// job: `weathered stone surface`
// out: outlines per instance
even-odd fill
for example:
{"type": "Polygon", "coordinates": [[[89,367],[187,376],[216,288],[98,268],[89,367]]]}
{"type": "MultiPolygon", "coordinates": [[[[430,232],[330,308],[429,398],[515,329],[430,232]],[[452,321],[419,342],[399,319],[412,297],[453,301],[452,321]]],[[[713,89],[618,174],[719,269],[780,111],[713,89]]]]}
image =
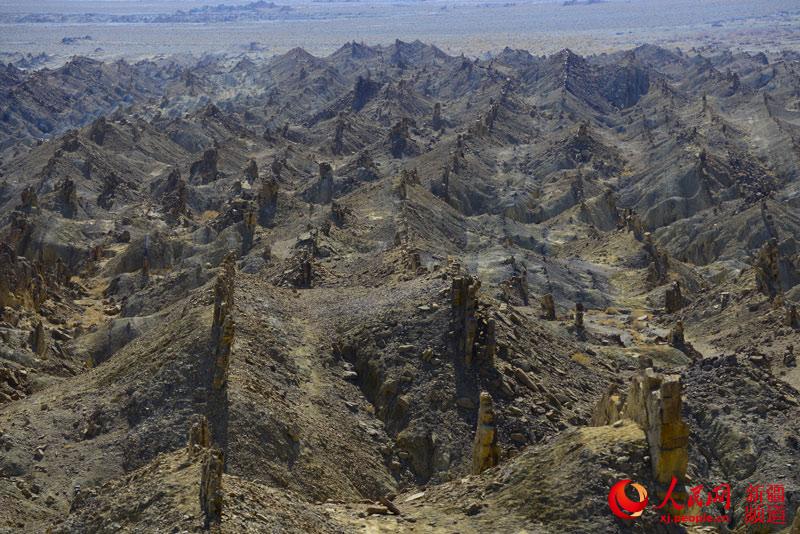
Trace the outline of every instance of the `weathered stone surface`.
{"type": "Polygon", "coordinates": [[[187,449],[190,456],[195,456],[203,450],[209,448],[211,444],[211,438],[208,419],[203,415],[197,415],[191,420],[187,438],[187,449]]]}
{"type": "Polygon", "coordinates": [[[777,239],[772,238],[763,245],[759,251],[755,259],[756,283],[757,289],[772,299],[783,293],[780,280],[780,256],[777,239]]]}
{"type": "Polygon", "coordinates": [[[24,188],[20,194],[21,200],[21,204],[16,208],[24,213],[29,213],[38,210],[38,196],[34,186],[30,185],[24,188]]]}
{"type": "Polygon", "coordinates": [[[61,213],[66,218],[72,218],[77,215],[79,207],[78,205],[77,190],[75,182],[69,178],[65,178],[57,187],[57,194],[55,200],[55,209],[61,213]]]}
{"type": "Polygon", "coordinates": [[[681,482],[685,481],[686,470],[688,462],[688,441],[689,431],[688,427],[681,418],[681,385],[679,377],[673,376],[664,379],[657,391],[652,392],[647,398],[648,427],[645,429],[650,445],[653,474],[659,483],[668,485],[674,476],[681,482]]]}
{"type": "Polygon", "coordinates": [[[102,146],[104,142],[107,131],[109,129],[109,125],[106,121],[105,117],[100,117],[92,123],[88,136],[91,141],[100,146],[102,146]]]}
{"type": "Polygon", "coordinates": [[[681,412],[682,403],[680,378],[676,376],[663,377],[654,372],[652,368],[647,368],[634,375],[628,394],[624,411],[624,417],[634,420],[646,434],[650,450],[651,466],[654,479],[657,483],[656,494],[663,498],[673,478],[677,478],[676,497],[677,502],[685,501],[686,495],[684,487],[688,462],[688,446],[689,428],[682,419],[681,412]]]}
{"type": "Polygon", "coordinates": [[[404,169],[402,170],[398,186],[398,195],[401,200],[406,200],[408,194],[407,189],[411,186],[420,184],[420,179],[416,168],[410,170],[404,169]]]}
{"type": "Polygon", "coordinates": [[[545,320],[552,321],[556,319],[556,310],[553,295],[548,293],[544,295],[541,300],[542,316],[545,320]]]}
{"type": "Polygon", "coordinates": [[[214,375],[212,385],[214,389],[218,391],[225,387],[227,383],[230,360],[231,349],[233,342],[235,330],[235,325],[232,317],[227,316],[224,320],[221,336],[218,343],[214,367],[214,375]]]}
{"type": "Polygon", "coordinates": [[[331,203],[331,220],[335,225],[339,226],[343,226],[347,218],[352,216],[352,210],[346,206],[335,201],[331,203]]]}
{"type": "Polygon", "coordinates": [[[33,331],[31,332],[30,339],[31,350],[39,356],[43,356],[47,351],[48,338],[43,325],[41,321],[37,321],[33,331]]]}
{"type": "Polygon", "coordinates": [[[791,328],[796,328],[800,327],[800,318],[798,314],[797,304],[789,304],[786,308],[784,323],[791,328]]]}
{"type": "Polygon", "coordinates": [[[503,293],[504,301],[525,306],[529,305],[528,275],[527,268],[522,262],[519,262],[512,256],[509,261],[513,267],[513,272],[508,280],[504,281],[501,287],[503,293]]]}
{"type": "Polygon", "coordinates": [[[220,176],[218,168],[218,163],[219,157],[218,150],[214,147],[204,151],[202,159],[193,163],[190,168],[190,179],[194,182],[199,182],[203,184],[209,183],[217,180],[220,176]]]}
{"type": "Polygon", "coordinates": [[[222,519],[223,493],[222,481],[223,477],[223,451],[216,449],[208,449],[205,454],[201,470],[201,474],[199,498],[205,526],[207,528],[220,523],[222,519]]]}
{"type": "Polygon", "coordinates": [[[261,186],[259,190],[257,199],[258,205],[258,216],[260,224],[265,225],[269,224],[272,220],[277,210],[279,185],[278,178],[274,173],[272,177],[263,177],[261,181],[261,186]]]}
{"type": "Polygon", "coordinates": [[[337,119],[334,136],[331,148],[332,153],[336,155],[341,155],[344,149],[344,133],[348,126],[345,114],[340,112],[337,119]]]}
{"type": "Polygon", "coordinates": [[[380,178],[380,175],[378,167],[371,157],[367,152],[361,152],[356,162],[356,179],[361,182],[369,182],[374,181],[380,178]]]}
{"type": "Polygon", "coordinates": [[[450,202],[450,172],[451,174],[450,166],[446,165],[442,168],[441,177],[437,180],[432,180],[430,185],[431,193],[440,198],[446,202],[450,202]]]}
{"type": "Polygon", "coordinates": [[[18,369],[5,365],[0,365],[0,404],[24,398],[31,393],[31,386],[27,371],[23,369],[18,369]]]}
{"type": "Polygon", "coordinates": [[[411,139],[409,130],[413,123],[413,120],[404,117],[395,123],[391,129],[388,138],[389,151],[394,158],[401,158],[407,155],[412,155],[416,154],[418,150],[411,139]]]}
{"type": "Polygon", "coordinates": [[[181,176],[180,170],[176,167],[170,173],[164,186],[164,190],[161,194],[161,201],[162,205],[167,212],[174,217],[188,215],[187,202],[187,183],[181,176]]]}
{"type": "Polygon", "coordinates": [[[0,307],[7,306],[21,306],[34,310],[38,310],[41,304],[47,297],[48,279],[39,264],[17,256],[11,248],[4,243],[0,243],[0,307]]]}
{"type": "Polygon", "coordinates": [[[481,284],[479,280],[467,274],[453,277],[451,288],[451,323],[455,336],[456,352],[468,366],[478,363],[492,365],[496,351],[495,320],[485,313],[478,311],[478,291],[481,284]]]}
{"type": "Polygon", "coordinates": [[[684,296],[682,296],[680,284],[678,281],[674,281],[670,287],[665,291],[665,309],[666,313],[674,313],[680,310],[685,304],[684,296]]]}
{"type": "Polygon", "coordinates": [[[679,319],[675,324],[670,331],[669,338],[669,342],[670,346],[680,349],[684,347],[686,343],[685,341],[683,321],[679,319]]]}
{"type": "Polygon", "coordinates": [[[794,353],[794,349],[793,345],[788,345],[784,352],[783,359],[783,363],[785,367],[796,367],[796,357],[794,353]]]}
{"type": "Polygon", "coordinates": [[[591,426],[602,426],[612,424],[622,419],[624,410],[624,396],[619,393],[615,387],[611,387],[596,404],[592,414],[591,426]]]}
{"type": "Polygon", "coordinates": [[[477,303],[477,294],[481,284],[480,280],[468,276],[453,278],[451,286],[451,301],[454,330],[456,334],[457,353],[467,361],[471,361],[478,326],[476,317],[477,303]]]}
{"type": "Polygon", "coordinates": [[[624,209],[621,215],[622,225],[628,232],[632,232],[637,240],[643,240],[646,232],[644,223],[639,215],[632,209],[624,209]]]}
{"type": "Polygon", "coordinates": [[[651,262],[648,267],[648,282],[654,286],[660,285],[666,283],[668,279],[669,261],[666,251],[660,250],[658,246],[653,242],[652,236],[648,231],[644,235],[644,248],[651,260],[651,262]]]}
{"type": "Polygon", "coordinates": [[[229,253],[222,262],[220,273],[217,278],[214,291],[215,298],[214,303],[214,312],[212,328],[212,346],[214,353],[214,360],[212,386],[214,390],[221,390],[225,385],[227,381],[230,354],[235,328],[233,317],[234,305],[235,268],[235,258],[233,253],[229,253]]]}
{"type": "Polygon", "coordinates": [[[480,395],[480,403],[478,411],[478,417],[473,448],[473,453],[472,470],[473,474],[479,474],[488,469],[495,466],[499,463],[500,449],[498,444],[493,401],[491,395],[487,392],[483,391],[480,395]]]}
{"type": "Polygon", "coordinates": [[[312,196],[312,201],[319,204],[330,204],[333,198],[334,186],[334,175],[333,168],[329,163],[323,162],[319,164],[319,174],[318,181],[312,196]]]}
{"type": "Polygon", "coordinates": [[[578,330],[582,330],[584,327],[584,305],[580,302],[576,302],[575,306],[574,315],[574,327],[578,330]]]}
{"type": "Polygon", "coordinates": [[[258,216],[256,208],[251,202],[245,211],[242,223],[242,256],[247,255],[252,248],[255,235],[257,220],[258,216]]]}
{"type": "Polygon", "coordinates": [[[435,131],[439,131],[443,129],[444,124],[441,111],[442,107],[440,101],[434,104],[433,116],[432,117],[431,126],[435,131]]]}
{"type": "Polygon", "coordinates": [[[257,179],[258,181],[259,173],[257,162],[254,159],[250,159],[247,164],[243,171],[243,173],[247,181],[252,185],[257,179]]]}

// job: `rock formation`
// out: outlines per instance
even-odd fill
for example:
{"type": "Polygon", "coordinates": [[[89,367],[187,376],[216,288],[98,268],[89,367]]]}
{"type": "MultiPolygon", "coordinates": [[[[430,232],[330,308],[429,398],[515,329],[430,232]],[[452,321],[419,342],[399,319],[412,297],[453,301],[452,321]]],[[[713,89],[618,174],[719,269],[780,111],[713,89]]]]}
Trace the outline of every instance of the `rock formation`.
{"type": "Polygon", "coordinates": [[[666,283],[668,279],[669,262],[667,253],[661,250],[654,244],[651,233],[647,232],[644,235],[644,247],[650,258],[651,262],[648,267],[648,282],[654,286],[660,285],[666,283]]]}
{"type": "Polygon", "coordinates": [[[476,316],[477,304],[477,293],[481,285],[480,281],[468,275],[464,277],[453,278],[451,286],[451,301],[453,322],[457,343],[458,354],[467,361],[471,360],[473,346],[477,330],[477,320],[476,316]]]}
{"type": "Polygon", "coordinates": [[[300,289],[304,289],[312,287],[315,274],[313,255],[311,249],[315,247],[314,241],[308,244],[309,248],[304,248],[296,252],[292,257],[287,260],[289,267],[282,272],[277,278],[276,285],[292,287],[300,289]]]}
{"type": "Polygon", "coordinates": [[[406,200],[408,193],[408,186],[420,185],[420,179],[416,168],[410,170],[406,169],[402,170],[398,186],[398,194],[401,200],[406,200]]]}
{"type": "Polygon", "coordinates": [[[74,181],[69,178],[65,178],[57,187],[57,195],[55,199],[55,208],[66,218],[72,218],[76,216],[78,212],[77,190],[74,181]]]}
{"type": "Polygon", "coordinates": [[[625,396],[620,393],[614,385],[602,397],[593,410],[591,422],[591,426],[601,426],[613,424],[623,418],[625,406],[625,396]]]}
{"type": "Polygon", "coordinates": [[[628,231],[632,232],[637,240],[643,240],[646,233],[645,226],[640,216],[632,209],[623,209],[621,219],[623,227],[628,231]]]}
{"type": "Polygon", "coordinates": [[[319,204],[330,204],[333,198],[334,188],[334,176],[332,167],[329,163],[323,162],[319,164],[319,175],[315,190],[312,197],[312,201],[319,204]]]}
{"type": "Polygon", "coordinates": [[[229,253],[222,262],[221,268],[215,284],[214,295],[214,312],[212,328],[212,345],[214,353],[214,360],[212,386],[214,390],[221,390],[225,385],[227,381],[229,362],[235,327],[233,318],[234,302],[235,270],[235,258],[233,253],[229,253]]]}
{"type": "Polygon", "coordinates": [[[544,295],[541,300],[541,307],[542,311],[541,315],[543,319],[550,321],[556,320],[556,309],[554,299],[552,294],[549,293],[544,295]]]}
{"type": "Polygon", "coordinates": [[[785,324],[791,328],[796,328],[800,327],[800,319],[798,316],[798,310],[796,304],[790,304],[786,307],[785,324]]]}
{"type": "Polygon", "coordinates": [[[634,378],[635,386],[644,396],[646,418],[643,425],[641,419],[637,421],[646,433],[650,450],[652,473],[658,485],[655,493],[663,498],[674,476],[678,482],[675,495],[680,503],[682,489],[686,480],[686,471],[688,464],[688,445],[689,429],[680,416],[682,403],[680,378],[676,376],[660,377],[652,375],[648,370],[634,378]]]}
{"type": "Polygon", "coordinates": [[[261,186],[259,190],[257,199],[258,207],[258,215],[259,223],[265,226],[271,222],[277,210],[279,183],[275,174],[271,178],[264,177],[261,181],[261,186]]]}
{"type": "Polygon", "coordinates": [[[259,177],[259,172],[257,163],[254,159],[250,159],[247,164],[243,171],[246,180],[251,184],[255,183],[259,177]]]}
{"type": "Polygon", "coordinates": [[[217,347],[217,351],[215,360],[213,381],[212,385],[214,390],[218,391],[222,389],[227,383],[230,356],[235,330],[235,325],[232,317],[228,316],[224,321],[220,338],[217,347]]]}
{"type": "Polygon", "coordinates": [[[584,306],[582,302],[576,302],[575,306],[574,315],[574,327],[578,330],[583,330],[584,326],[584,306]]]}
{"type": "Polygon", "coordinates": [[[389,150],[392,157],[399,159],[407,155],[412,155],[416,152],[413,141],[411,139],[409,129],[413,122],[410,118],[402,118],[393,125],[390,131],[388,139],[389,150]]]}
{"type": "Polygon", "coordinates": [[[180,170],[176,167],[169,173],[161,198],[161,203],[167,213],[176,218],[182,216],[188,215],[187,204],[187,183],[181,176],[180,170]]]}
{"type": "Polygon", "coordinates": [[[193,457],[211,446],[211,438],[208,419],[203,415],[197,415],[191,420],[187,438],[187,448],[189,456],[193,457]]]}
{"type": "MultiPolygon", "coordinates": [[[[11,53],[0,66],[0,368],[0,532],[192,532],[207,522],[215,532],[346,532],[361,529],[580,532],[655,531],[661,511],[653,509],[671,476],[692,486],[730,483],[734,506],[725,529],[743,531],[742,498],[749,484],[786,483],[786,528],[796,508],[800,475],[790,468],[800,450],[796,357],[800,271],[797,109],[798,52],[773,47],[768,67],[747,50],[728,51],[707,37],[697,50],[648,46],[583,59],[569,52],[544,57],[509,48],[467,60],[419,42],[370,47],[353,43],[322,58],[297,49],[268,58],[257,44],[236,60],[225,54],[135,61],[68,60],[74,76],[63,78],[57,64],[69,47],[37,61],[11,53]],[[609,486],[626,478],[646,485],[652,503],[634,522],[619,521],[608,509],[609,486]],[[656,375],[653,361],[681,379],[656,375]],[[709,348],[700,359],[690,344],[709,348]],[[739,88],[728,97],[736,72],[739,88]]],[[[242,9],[253,17],[297,17],[300,13],[259,1],[242,9]]],[[[238,6],[216,6],[201,15],[223,19],[240,13],[238,6]]],[[[741,35],[727,24],[713,35],[741,35]]]]}
{"type": "Polygon", "coordinates": [[[109,127],[106,121],[105,117],[100,117],[92,123],[88,136],[91,141],[100,146],[102,146],[104,142],[106,133],[109,127]]]}
{"type": "Polygon", "coordinates": [[[669,338],[669,345],[676,348],[681,349],[685,346],[684,328],[682,320],[678,319],[675,324],[670,331],[669,338]]]}
{"type": "Polygon", "coordinates": [[[113,207],[115,196],[118,188],[122,182],[116,174],[112,172],[112,173],[102,178],[103,182],[103,188],[97,198],[97,204],[104,209],[109,210],[113,207]]]}
{"type": "Polygon", "coordinates": [[[274,178],[278,181],[281,177],[282,171],[286,166],[286,159],[279,157],[277,154],[273,159],[270,165],[270,169],[274,178]]]}
{"type": "Polygon", "coordinates": [[[17,209],[24,213],[30,213],[38,209],[38,196],[33,185],[29,185],[24,188],[20,194],[21,202],[17,209]]]}
{"type": "Polygon", "coordinates": [[[191,165],[190,170],[190,179],[193,183],[197,182],[204,184],[216,181],[220,176],[218,169],[218,162],[219,156],[217,148],[211,148],[204,151],[202,158],[191,165]]]}
{"type": "Polygon", "coordinates": [[[462,358],[466,365],[470,366],[476,363],[493,363],[496,350],[495,325],[495,320],[478,309],[478,291],[481,285],[480,281],[468,274],[453,277],[451,287],[451,322],[455,339],[457,355],[462,358]]]}
{"type": "Polygon", "coordinates": [[[47,335],[41,321],[37,321],[33,330],[30,335],[30,342],[31,350],[36,354],[40,356],[46,355],[47,347],[47,335]]]}
{"type": "Polygon", "coordinates": [[[793,349],[793,345],[788,345],[785,349],[783,357],[783,365],[786,367],[796,367],[796,357],[793,349]]]}
{"type": "Polygon", "coordinates": [[[331,204],[331,220],[335,225],[339,226],[343,226],[345,222],[348,217],[352,216],[352,211],[346,206],[333,201],[331,204]]]}
{"type": "Polygon", "coordinates": [[[680,310],[684,306],[685,302],[681,292],[680,282],[674,281],[665,293],[665,309],[666,313],[674,313],[680,310]]]}
{"type": "Polygon", "coordinates": [[[380,176],[378,168],[376,164],[367,152],[361,152],[356,162],[356,179],[360,182],[369,182],[377,180],[380,176]]]}
{"type": "Polygon", "coordinates": [[[27,371],[23,369],[17,369],[4,365],[0,365],[0,404],[6,403],[25,398],[31,393],[31,386],[27,371]]]}
{"type": "Polygon", "coordinates": [[[527,269],[525,265],[520,262],[518,263],[512,255],[510,262],[513,268],[513,273],[508,280],[504,281],[502,285],[504,299],[508,302],[518,302],[525,306],[529,305],[529,297],[528,286],[527,269]]]}
{"type": "Polygon", "coordinates": [[[437,102],[434,106],[433,115],[432,119],[431,126],[434,131],[438,131],[442,130],[444,126],[441,113],[441,107],[442,109],[441,103],[437,102]]]}
{"type": "Polygon", "coordinates": [[[333,141],[332,140],[331,152],[335,155],[341,155],[344,149],[344,133],[347,127],[347,124],[344,113],[339,113],[337,119],[333,141]]]}
{"type": "MultiPolygon", "coordinates": [[[[650,450],[650,460],[652,475],[657,485],[656,492],[660,502],[665,496],[674,477],[677,482],[673,495],[676,502],[685,506],[687,495],[685,488],[688,454],[689,428],[681,417],[682,401],[682,391],[680,377],[676,375],[666,376],[659,375],[649,366],[652,362],[644,362],[643,367],[633,377],[624,402],[624,407],[620,410],[621,398],[614,387],[600,399],[593,412],[592,421],[594,425],[607,425],[622,419],[631,419],[645,432],[650,450]]],[[[674,514],[677,510],[670,505],[668,511],[674,514]]]]}
{"type": "Polygon", "coordinates": [[[422,264],[420,253],[417,251],[408,249],[406,245],[403,245],[401,249],[403,255],[405,267],[409,272],[416,274],[420,274],[424,273],[424,268],[422,264]]]}
{"type": "Polygon", "coordinates": [[[220,523],[222,519],[223,491],[222,483],[223,475],[223,452],[217,449],[207,449],[202,463],[199,498],[204,520],[204,526],[207,528],[220,523]]]}
{"type": "Polygon", "coordinates": [[[450,199],[450,166],[444,166],[442,170],[442,174],[439,180],[432,180],[430,188],[433,194],[438,197],[449,203],[450,199]]]}
{"type": "Polygon", "coordinates": [[[755,263],[756,281],[757,289],[771,299],[775,299],[778,295],[782,294],[779,263],[780,258],[777,239],[772,238],[763,245],[756,256],[755,263]]]}
{"type": "Polygon", "coordinates": [[[254,240],[258,215],[256,208],[251,202],[244,214],[242,224],[242,256],[246,256],[252,248],[254,240]]]}
{"type": "Polygon", "coordinates": [[[498,444],[493,401],[491,395],[485,391],[480,392],[480,402],[478,410],[478,416],[473,447],[472,468],[472,474],[479,474],[488,469],[495,466],[499,463],[500,449],[498,444]]]}
{"type": "Polygon", "coordinates": [[[37,312],[47,296],[48,282],[39,264],[17,256],[11,248],[4,243],[0,243],[0,309],[5,306],[14,307],[20,306],[37,312]]]}
{"type": "Polygon", "coordinates": [[[370,79],[369,72],[366,77],[358,76],[354,86],[353,92],[352,109],[356,111],[361,110],[372,97],[378,92],[380,85],[370,79]]]}

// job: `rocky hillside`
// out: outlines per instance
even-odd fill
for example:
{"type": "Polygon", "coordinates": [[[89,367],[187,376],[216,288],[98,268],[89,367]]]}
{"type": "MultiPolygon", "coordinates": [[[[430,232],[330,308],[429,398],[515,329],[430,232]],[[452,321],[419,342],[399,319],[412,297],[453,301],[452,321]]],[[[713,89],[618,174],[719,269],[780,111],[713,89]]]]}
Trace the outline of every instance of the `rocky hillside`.
{"type": "Polygon", "coordinates": [[[76,57],[60,69],[32,71],[0,66],[0,529],[10,532],[374,532],[670,532],[652,506],[635,522],[615,518],[606,502],[610,487],[621,479],[643,483],[657,505],[673,475],[683,489],[730,484],[732,505],[724,525],[685,525],[691,531],[750,532],[744,501],[750,485],[783,485],[785,521],[761,526],[773,532],[789,531],[800,503],[800,371],[796,368],[800,291],[800,58],[790,52],[774,56],[719,50],[683,52],[646,45],[623,53],[582,58],[568,50],[544,58],[509,48],[486,60],[450,56],[430,44],[398,42],[378,48],[352,42],[323,59],[297,49],[266,61],[216,56],[107,64],[76,57]]]}

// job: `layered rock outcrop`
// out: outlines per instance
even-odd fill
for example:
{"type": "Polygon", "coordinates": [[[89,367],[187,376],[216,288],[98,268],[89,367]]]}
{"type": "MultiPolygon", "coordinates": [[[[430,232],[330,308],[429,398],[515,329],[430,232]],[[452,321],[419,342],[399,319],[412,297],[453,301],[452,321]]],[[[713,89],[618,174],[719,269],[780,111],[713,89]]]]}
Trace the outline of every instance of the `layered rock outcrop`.
{"type": "MultiPolygon", "coordinates": [[[[675,479],[675,487],[672,494],[675,502],[685,506],[687,495],[685,487],[688,458],[689,427],[683,420],[681,415],[682,399],[682,390],[680,377],[676,375],[663,376],[648,367],[636,373],[633,377],[622,410],[620,394],[614,389],[610,390],[595,407],[592,419],[593,424],[600,425],[609,424],[621,419],[631,419],[645,432],[650,450],[650,460],[652,475],[656,485],[656,495],[662,500],[675,479]]],[[[676,508],[669,508],[671,513],[677,512],[676,508]]]]}
{"type": "Polygon", "coordinates": [[[211,445],[211,437],[208,419],[203,415],[196,415],[190,423],[187,439],[187,448],[188,454],[192,457],[196,456],[205,449],[208,449],[211,445]]]}
{"type": "Polygon", "coordinates": [[[190,170],[190,178],[192,182],[198,182],[204,184],[216,181],[220,176],[218,168],[219,155],[217,148],[211,148],[204,151],[202,158],[191,165],[190,170]]]}
{"type": "Polygon", "coordinates": [[[670,287],[665,291],[665,311],[669,314],[674,313],[683,308],[685,304],[685,300],[682,294],[680,284],[678,281],[674,281],[670,287]]]}
{"type": "Polygon", "coordinates": [[[783,293],[780,278],[780,254],[777,239],[772,238],[763,245],[759,251],[755,259],[756,284],[758,290],[767,296],[772,299],[783,293]]]}
{"type": "Polygon", "coordinates": [[[221,268],[215,284],[214,293],[214,311],[212,329],[212,345],[214,356],[212,386],[214,390],[220,390],[227,384],[229,361],[235,328],[233,316],[234,306],[235,266],[235,258],[233,253],[229,253],[222,262],[221,268]]]}
{"type": "Polygon", "coordinates": [[[472,470],[472,474],[479,474],[488,469],[495,466],[499,463],[500,449],[497,438],[497,431],[495,421],[494,404],[491,396],[488,392],[484,391],[480,395],[480,400],[477,423],[473,447],[472,470]]]}
{"type": "Polygon", "coordinates": [[[492,364],[496,353],[495,320],[482,310],[479,310],[478,293],[481,285],[480,281],[468,274],[453,277],[451,288],[451,322],[453,330],[457,355],[463,359],[464,363],[468,366],[476,364],[492,364]]]}
{"type": "Polygon", "coordinates": [[[224,463],[222,450],[217,449],[208,449],[205,453],[201,469],[201,474],[199,498],[205,527],[209,528],[213,525],[218,525],[222,519],[223,493],[222,481],[223,477],[223,467],[224,463]]]}
{"type": "Polygon", "coordinates": [[[550,321],[556,320],[556,311],[555,302],[552,294],[549,293],[542,296],[541,303],[541,310],[542,308],[541,317],[544,319],[550,321]]]}

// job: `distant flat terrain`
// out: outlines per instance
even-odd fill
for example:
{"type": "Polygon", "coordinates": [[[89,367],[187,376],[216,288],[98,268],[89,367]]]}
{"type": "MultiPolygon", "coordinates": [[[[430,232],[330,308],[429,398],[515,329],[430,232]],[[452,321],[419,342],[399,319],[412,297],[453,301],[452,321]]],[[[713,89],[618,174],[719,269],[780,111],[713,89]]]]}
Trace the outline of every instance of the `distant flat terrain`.
{"type": "Polygon", "coordinates": [[[566,47],[582,53],[611,51],[648,42],[668,46],[722,45],[751,50],[797,49],[800,45],[800,5],[794,0],[753,1],[634,0],[566,5],[561,1],[381,1],[317,2],[282,0],[273,2],[207,1],[54,0],[22,3],[12,0],[0,0],[0,61],[18,61],[21,55],[47,53],[47,62],[56,63],[77,54],[103,59],[118,57],[149,57],[161,54],[187,53],[200,54],[211,51],[242,52],[271,55],[299,46],[319,55],[332,52],[345,41],[354,40],[375,44],[418,39],[437,43],[444,51],[474,55],[507,47],[528,49],[534,53],[551,53],[566,47]]]}

